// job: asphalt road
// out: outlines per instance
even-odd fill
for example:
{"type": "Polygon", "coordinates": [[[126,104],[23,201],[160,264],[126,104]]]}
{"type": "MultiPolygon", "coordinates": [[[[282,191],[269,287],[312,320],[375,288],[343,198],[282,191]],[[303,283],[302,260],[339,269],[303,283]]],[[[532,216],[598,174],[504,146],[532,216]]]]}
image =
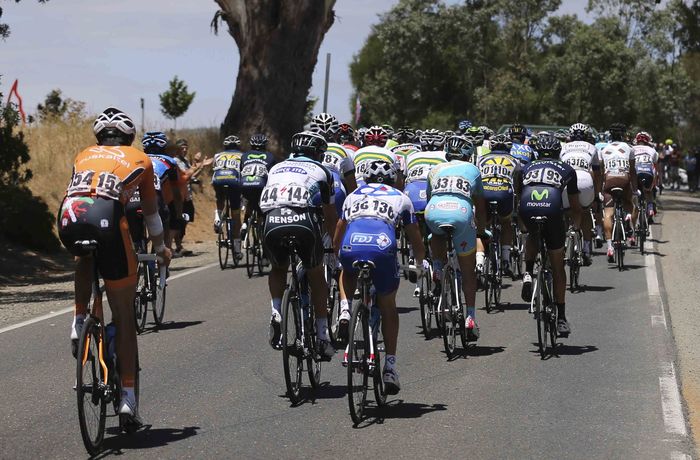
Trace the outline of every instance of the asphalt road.
{"type": "MultiPolygon", "coordinates": [[[[243,269],[222,271],[216,266],[174,280],[169,284],[165,327],[139,336],[142,371],[141,415],[149,427],[132,436],[117,434],[115,417],[109,417],[105,456],[164,458],[345,458],[363,456],[394,458],[446,458],[450,457],[571,459],[614,458],[685,458],[694,454],[676,384],[674,347],[666,320],[667,313],[650,293],[656,272],[645,267],[655,262],[654,256],[643,257],[630,250],[626,259],[629,269],[620,274],[599,255],[581,277],[587,292],[567,295],[567,306],[574,333],[559,348],[557,357],[541,361],[536,348],[536,325],[519,299],[520,283],[505,290],[503,310],[495,313],[477,312],[482,335],[477,345],[455,361],[447,362],[440,339],[424,340],[419,333],[418,307],[406,282],[399,292],[401,327],[398,362],[403,390],[383,410],[370,410],[367,422],[354,429],[348,412],[345,369],[340,366],[340,353],[323,368],[323,386],[298,407],[291,407],[285,393],[281,354],[267,346],[269,303],[265,278],[248,280],[243,269]]],[[[75,372],[68,341],[69,313],[0,333],[0,458],[78,458],[86,456],[80,438],[73,385],[75,372]]]]}

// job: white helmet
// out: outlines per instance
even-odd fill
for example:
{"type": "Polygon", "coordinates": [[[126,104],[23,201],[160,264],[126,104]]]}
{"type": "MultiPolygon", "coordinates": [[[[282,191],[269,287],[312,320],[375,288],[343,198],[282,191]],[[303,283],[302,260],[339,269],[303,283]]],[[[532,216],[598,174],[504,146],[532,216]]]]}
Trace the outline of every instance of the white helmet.
{"type": "Polygon", "coordinates": [[[339,123],[336,117],[327,113],[320,113],[312,118],[309,128],[311,131],[322,136],[327,140],[331,140],[336,136],[339,131],[339,123]]]}
{"type": "Polygon", "coordinates": [[[132,142],[136,132],[134,124],[130,117],[120,110],[113,107],[107,107],[96,119],[93,125],[93,131],[98,140],[109,137],[121,137],[128,139],[132,142]]]}
{"type": "Polygon", "coordinates": [[[375,160],[368,166],[365,176],[365,183],[379,183],[391,185],[395,182],[397,174],[396,169],[393,163],[383,160],[375,160]]]}

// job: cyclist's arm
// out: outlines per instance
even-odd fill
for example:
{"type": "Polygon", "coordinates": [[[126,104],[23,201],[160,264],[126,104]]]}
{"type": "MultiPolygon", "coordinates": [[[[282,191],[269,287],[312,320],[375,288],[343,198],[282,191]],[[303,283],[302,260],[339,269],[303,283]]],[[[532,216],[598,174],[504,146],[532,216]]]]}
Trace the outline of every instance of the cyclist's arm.
{"type": "Polygon", "coordinates": [[[354,169],[344,174],[343,179],[342,178],[347,194],[352,193],[357,187],[355,175],[355,171],[354,169]]]}
{"type": "Polygon", "coordinates": [[[578,230],[581,228],[581,222],[583,211],[580,204],[579,199],[579,193],[573,194],[568,194],[570,204],[571,214],[574,224],[574,228],[578,230]]]}
{"type": "Polygon", "coordinates": [[[338,255],[345,232],[347,225],[347,220],[340,218],[342,219],[338,219],[333,240],[333,246],[336,256],[338,255]]]}
{"type": "Polygon", "coordinates": [[[416,265],[421,265],[425,257],[425,250],[422,237],[417,222],[406,224],[404,226],[404,232],[412,247],[416,258],[416,265]]]}
{"type": "Polygon", "coordinates": [[[334,179],[331,173],[326,168],[321,166],[326,176],[324,181],[319,183],[322,207],[322,211],[324,216],[324,223],[326,231],[329,235],[334,235],[336,228],[338,218],[334,200],[335,200],[334,187],[334,179]]]}
{"type": "Polygon", "coordinates": [[[164,246],[164,232],[163,225],[158,210],[157,194],[155,190],[152,165],[149,161],[138,187],[144,219],[147,227],[149,236],[157,253],[162,256],[166,265],[169,264],[170,258],[169,250],[164,246]]]}

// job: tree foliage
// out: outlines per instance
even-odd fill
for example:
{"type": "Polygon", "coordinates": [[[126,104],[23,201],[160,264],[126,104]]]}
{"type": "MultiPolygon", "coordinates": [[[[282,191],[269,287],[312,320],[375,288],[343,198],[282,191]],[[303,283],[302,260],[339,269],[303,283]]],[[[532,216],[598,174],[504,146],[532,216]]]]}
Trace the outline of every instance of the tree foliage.
{"type": "MultiPolygon", "coordinates": [[[[0,22],[0,38],[5,39],[10,36],[10,28],[8,24],[0,22]]],[[[2,19],[3,11],[2,7],[0,7],[0,20],[2,19]]],[[[49,0],[38,0],[40,4],[41,3],[45,3],[49,0]]],[[[16,4],[20,2],[20,0],[15,0],[16,4]]]]}
{"type": "Polygon", "coordinates": [[[584,23],[576,17],[555,15],[561,0],[470,0],[459,2],[428,0],[400,0],[373,29],[364,46],[354,58],[350,68],[352,82],[363,103],[362,123],[412,124],[418,126],[454,127],[455,121],[464,118],[495,126],[516,121],[540,124],[568,124],[581,120],[601,129],[616,121],[650,130],[658,137],[676,134],[681,125],[688,134],[700,131],[694,121],[695,104],[691,104],[700,89],[700,64],[689,56],[697,35],[700,0],[688,6],[677,0],[661,6],[654,0],[589,0],[588,9],[595,15],[592,23],[584,23]]]}
{"type": "Polygon", "coordinates": [[[37,104],[37,115],[40,121],[44,121],[58,119],[81,119],[85,114],[85,104],[84,102],[62,97],[62,91],[59,89],[54,89],[47,94],[43,103],[37,104]]]}
{"type": "Polygon", "coordinates": [[[174,120],[176,127],[177,119],[187,111],[195,96],[195,92],[188,92],[188,86],[176,76],[169,82],[169,89],[159,95],[161,107],[161,112],[168,118],[174,120]]]}

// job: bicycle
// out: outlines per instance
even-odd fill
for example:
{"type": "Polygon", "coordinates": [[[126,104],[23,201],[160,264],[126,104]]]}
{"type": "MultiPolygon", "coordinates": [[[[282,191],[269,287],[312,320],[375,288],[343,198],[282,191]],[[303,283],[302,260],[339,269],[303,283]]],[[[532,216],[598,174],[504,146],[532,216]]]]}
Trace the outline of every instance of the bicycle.
{"type": "Polygon", "coordinates": [[[298,272],[297,242],[295,238],[290,236],[283,239],[283,243],[289,250],[291,257],[291,272],[282,299],[282,318],[283,322],[281,335],[284,373],[287,393],[293,405],[297,405],[301,400],[301,382],[305,362],[310,384],[314,390],[320,385],[321,359],[316,353],[317,337],[315,329],[315,310],[308,305],[303,305],[302,296],[308,292],[308,287],[298,272]]]}
{"type": "Polygon", "coordinates": [[[619,271],[624,270],[624,254],[626,245],[625,236],[625,231],[624,222],[625,212],[622,205],[622,195],[623,189],[618,187],[613,187],[610,192],[613,196],[615,205],[614,209],[613,232],[612,230],[613,242],[613,246],[615,253],[615,260],[619,271]]]}
{"type": "MultiPolygon", "coordinates": [[[[432,262],[430,256],[430,247],[428,239],[429,231],[425,225],[425,221],[422,214],[418,217],[419,223],[422,227],[423,242],[425,249],[425,258],[429,264],[429,271],[419,280],[419,303],[421,319],[421,325],[422,331],[426,339],[430,339],[433,331],[432,322],[433,317],[435,317],[436,325],[437,329],[442,332],[441,319],[438,314],[438,305],[440,297],[440,287],[435,284],[433,280],[433,273],[432,262]]],[[[413,282],[417,281],[413,275],[409,274],[409,281],[413,282]]]]}
{"type": "Polygon", "coordinates": [[[649,226],[647,204],[643,191],[638,198],[637,206],[638,212],[638,217],[635,232],[636,234],[640,252],[642,255],[645,253],[644,248],[645,241],[649,234],[649,226]]]}
{"type": "Polygon", "coordinates": [[[353,262],[353,266],[359,270],[357,290],[353,301],[352,314],[349,331],[349,339],[345,354],[344,364],[347,368],[348,384],[348,400],[351,417],[355,425],[361,423],[367,400],[368,381],[371,375],[373,382],[375,401],[379,407],[385,405],[387,395],[385,391],[381,373],[381,360],[377,337],[380,327],[380,317],[369,308],[372,302],[371,289],[372,285],[371,274],[375,267],[374,262],[361,260],[353,262]]]}
{"type": "Polygon", "coordinates": [[[245,250],[246,264],[246,270],[248,278],[252,278],[256,270],[259,276],[263,275],[264,268],[265,264],[262,239],[264,233],[263,226],[264,221],[261,217],[258,209],[253,209],[250,214],[246,222],[246,233],[242,243],[243,249],[245,250]]]}
{"type": "Polygon", "coordinates": [[[494,201],[489,201],[489,211],[491,222],[489,229],[491,236],[488,246],[487,254],[484,263],[483,282],[485,297],[485,308],[487,312],[491,312],[493,308],[497,308],[500,304],[502,285],[502,274],[500,257],[501,251],[500,234],[501,228],[498,213],[498,202],[494,201]]]}
{"type": "Polygon", "coordinates": [[[341,341],[338,336],[338,325],[340,310],[340,289],[338,279],[340,272],[337,266],[335,252],[331,246],[324,248],[324,277],[328,287],[327,310],[327,314],[329,329],[331,340],[334,345],[339,345],[341,341]]]}
{"type": "Polygon", "coordinates": [[[542,359],[545,359],[547,352],[547,344],[549,341],[549,347],[552,354],[556,348],[557,332],[557,316],[558,312],[553,297],[553,281],[551,269],[549,265],[547,248],[543,236],[543,225],[547,222],[547,217],[534,217],[533,219],[538,226],[539,244],[539,251],[536,262],[536,274],[533,278],[534,285],[530,307],[530,312],[534,314],[537,323],[538,345],[538,350],[542,359]]]}
{"type": "MultiPolygon", "coordinates": [[[[94,455],[101,451],[104,438],[107,404],[112,402],[116,416],[121,400],[121,381],[118,371],[118,358],[113,350],[116,345],[116,336],[109,340],[106,333],[106,327],[103,322],[103,302],[97,261],[98,243],[92,239],[75,242],[75,247],[92,254],[93,270],[92,296],[82,328],[79,334],[76,364],[76,391],[80,432],[85,447],[89,454],[94,455]]],[[[140,426],[140,421],[119,413],[119,429],[130,434],[136,431],[140,426]]],[[[135,393],[137,404],[139,399],[139,362],[137,349],[136,364],[135,393]]]]}
{"type": "Polygon", "coordinates": [[[153,253],[147,253],[145,249],[145,239],[138,244],[137,258],[138,262],[136,295],[134,299],[135,320],[137,333],[141,334],[145,329],[149,307],[150,303],[154,321],[157,326],[161,326],[163,322],[166,296],[167,281],[166,283],[167,268],[157,263],[157,256],[153,253]]]}
{"type": "Polygon", "coordinates": [[[465,323],[465,306],[461,274],[456,252],[453,242],[454,225],[445,224],[440,226],[441,230],[446,233],[447,245],[447,261],[443,269],[441,280],[442,291],[439,300],[439,315],[442,319],[441,325],[444,348],[449,361],[455,357],[456,337],[460,336],[463,347],[466,351],[468,344],[465,323]]]}
{"type": "MultiPolygon", "coordinates": [[[[219,263],[221,270],[227,269],[229,253],[234,251],[233,236],[233,221],[229,214],[230,212],[230,205],[227,192],[226,194],[224,209],[220,217],[221,226],[217,234],[217,242],[219,263]]],[[[241,254],[231,254],[231,261],[235,269],[237,267],[242,256],[241,254]]],[[[223,187],[227,190],[228,186],[223,187]]]]}
{"type": "Polygon", "coordinates": [[[569,268],[569,274],[570,290],[572,293],[580,289],[580,271],[583,264],[583,249],[582,245],[583,237],[581,230],[575,230],[572,225],[568,227],[565,246],[565,263],[569,268]]]}
{"type": "Polygon", "coordinates": [[[518,222],[518,218],[514,215],[512,224],[513,232],[513,238],[510,255],[510,264],[512,272],[512,281],[522,278],[523,274],[524,257],[525,249],[525,241],[526,239],[523,235],[518,222]]]}

